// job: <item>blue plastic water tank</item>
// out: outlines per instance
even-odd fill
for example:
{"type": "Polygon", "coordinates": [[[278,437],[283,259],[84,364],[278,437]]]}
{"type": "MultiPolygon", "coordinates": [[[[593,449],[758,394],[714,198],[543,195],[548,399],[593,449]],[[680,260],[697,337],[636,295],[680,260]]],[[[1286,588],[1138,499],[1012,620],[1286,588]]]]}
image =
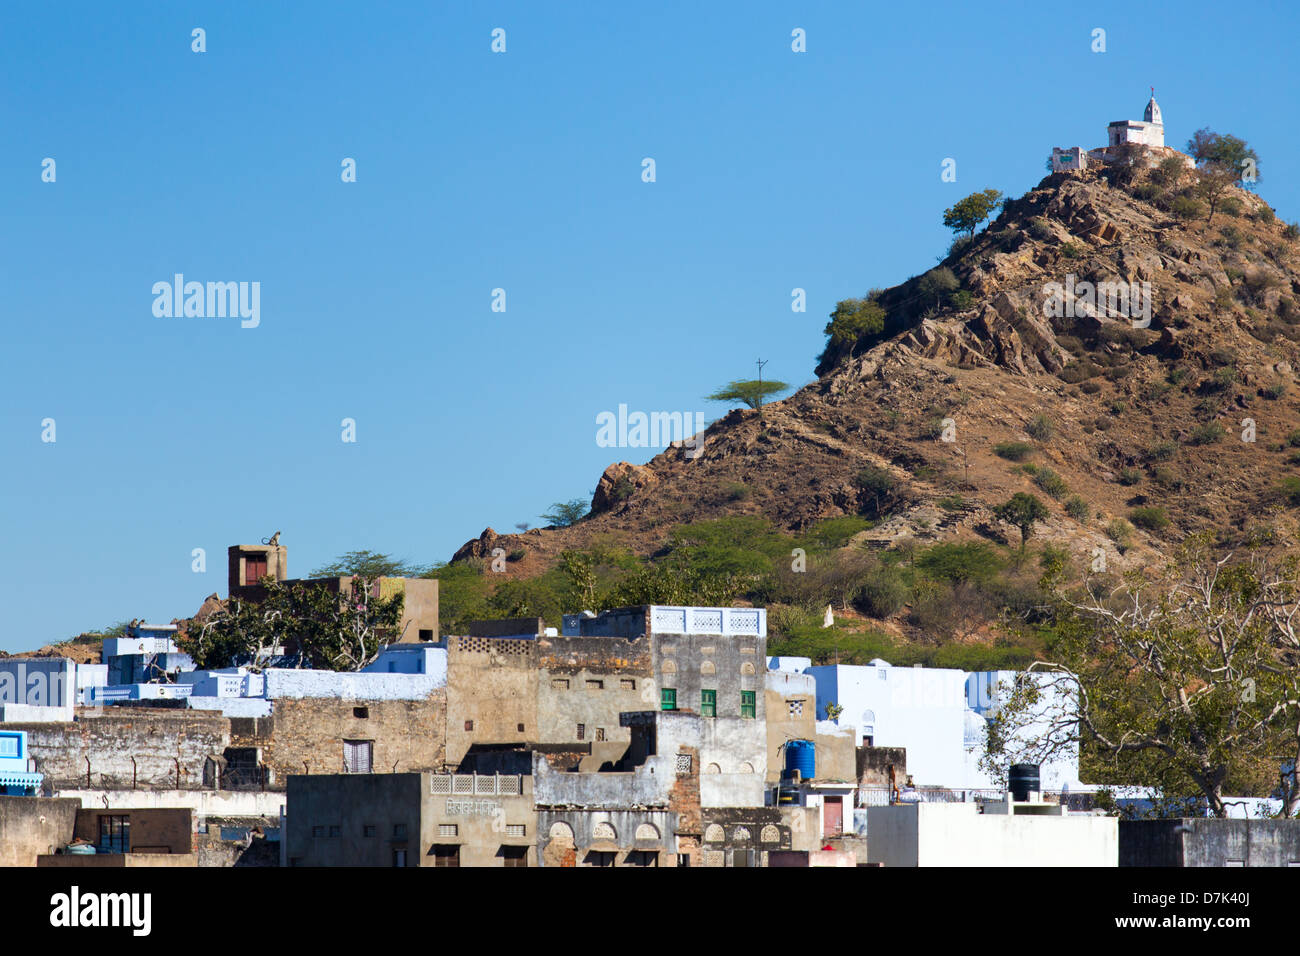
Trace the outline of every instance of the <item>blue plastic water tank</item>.
{"type": "Polygon", "coordinates": [[[785,770],[798,770],[801,778],[806,780],[815,778],[815,743],[808,740],[792,740],[786,743],[785,760],[785,770]]]}

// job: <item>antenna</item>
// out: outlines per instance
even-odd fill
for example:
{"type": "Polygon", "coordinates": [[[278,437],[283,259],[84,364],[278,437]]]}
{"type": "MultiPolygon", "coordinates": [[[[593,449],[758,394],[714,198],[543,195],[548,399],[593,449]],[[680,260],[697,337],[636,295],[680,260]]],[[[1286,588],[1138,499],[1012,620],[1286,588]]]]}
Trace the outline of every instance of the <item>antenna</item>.
{"type": "Polygon", "coordinates": [[[768,364],[768,360],[764,360],[758,359],[756,362],[758,369],[758,389],[757,396],[758,410],[761,418],[762,412],[763,393],[762,388],[762,369],[764,365],[768,364]]]}

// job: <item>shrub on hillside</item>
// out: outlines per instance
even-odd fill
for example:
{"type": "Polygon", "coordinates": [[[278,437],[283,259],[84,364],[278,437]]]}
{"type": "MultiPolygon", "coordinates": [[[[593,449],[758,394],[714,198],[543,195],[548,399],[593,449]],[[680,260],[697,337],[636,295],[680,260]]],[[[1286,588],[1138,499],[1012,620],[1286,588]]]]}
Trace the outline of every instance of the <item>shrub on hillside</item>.
{"type": "Polygon", "coordinates": [[[1143,506],[1130,510],[1129,521],[1135,526],[1150,531],[1157,532],[1165,529],[1169,526],[1170,521],[1164,509],[1153,506],[1143,506]]]}
{"type": "Polygon", "coordinates": [[[1026,431],[1031,437],[1037,441],[1044,442],[1050,440],[1053,436],[1055,430],[1051,420],[1041,413],[1032,419],[1026,426],[1026,431]]]}
{"type": "Polygon", "coordinates": [[[1040,469],[1034,477],[1035,483],[1044,491],[1055,499],[1059,499],[1069,492],[1068,485],[1061,476],[1049,468],[1044,467],[1040,469]]]}
{"type": "Polygon", "coordinates": [[[993,449],[995,454],[1007,460],[1017,462],[1023,461],[1036,450],[1034,446],[1025,442],[1011,441],[999,443],[993,449]]]}

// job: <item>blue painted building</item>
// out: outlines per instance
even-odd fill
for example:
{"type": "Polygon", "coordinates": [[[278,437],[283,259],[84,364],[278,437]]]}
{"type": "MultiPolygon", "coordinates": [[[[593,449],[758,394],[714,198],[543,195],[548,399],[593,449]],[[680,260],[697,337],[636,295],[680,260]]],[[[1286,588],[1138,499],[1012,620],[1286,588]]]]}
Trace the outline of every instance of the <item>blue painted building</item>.
{"type": "Polygon", "coordinates": [[[28,755],[27,742],[27,735],[26,731],[0,730],[0,795],[13,796],[33,796],[38,793],[43,777],[41,773],[33,771],[34,763],[28,755]]]}

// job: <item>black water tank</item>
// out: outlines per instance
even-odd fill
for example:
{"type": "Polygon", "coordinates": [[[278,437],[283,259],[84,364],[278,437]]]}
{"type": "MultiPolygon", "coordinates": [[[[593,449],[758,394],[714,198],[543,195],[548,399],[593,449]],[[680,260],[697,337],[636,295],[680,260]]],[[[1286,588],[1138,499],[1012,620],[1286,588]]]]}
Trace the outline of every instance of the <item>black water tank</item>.
{"type": "Polygon", "coordinates": [[[1030,792],[1040,792],[1040,765],[1024,763],[1011,765],[1008,774],[1008,788],[1012,794],[1014,800],[1022,802],[1028,800],[1030,792]]]}

